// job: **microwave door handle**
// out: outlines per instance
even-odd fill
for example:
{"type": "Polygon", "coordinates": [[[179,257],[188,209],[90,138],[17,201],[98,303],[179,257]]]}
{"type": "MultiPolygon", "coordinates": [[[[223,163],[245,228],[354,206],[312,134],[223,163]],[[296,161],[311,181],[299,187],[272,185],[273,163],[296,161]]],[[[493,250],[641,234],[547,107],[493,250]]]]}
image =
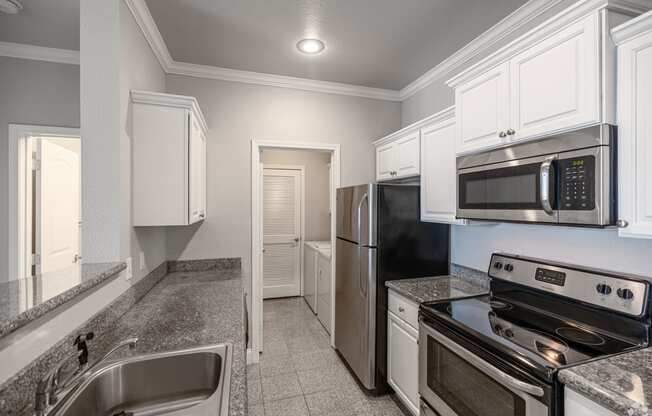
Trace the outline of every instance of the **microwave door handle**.
{"type": "Polygon", "coordinates": [[[547,214],[552,215],[554,214],[550,199],[550,171],[553,161],[557,159],[557,155],[546,158],[542,163],[540,169],[540,194],[541,204],[543,209],[547,214]]]}

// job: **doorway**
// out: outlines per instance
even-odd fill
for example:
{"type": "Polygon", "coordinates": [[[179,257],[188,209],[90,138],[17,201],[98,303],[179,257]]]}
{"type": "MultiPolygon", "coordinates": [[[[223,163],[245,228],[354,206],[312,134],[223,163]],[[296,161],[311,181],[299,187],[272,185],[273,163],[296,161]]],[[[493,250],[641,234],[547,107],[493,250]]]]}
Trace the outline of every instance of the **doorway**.
{"type": "Polygon", "coordinates": [[[10,250],[9,265],[10,279],[22,278],[65,269],[80,263],[81,259],[81,141],[78,129],[38,126],[10,125],[10,190],[9,194],[10,202],[9,222],[10,226],[10,250]]]}
{"type": "MultiPolygon", "coordinates": [[[[258,363],[263,347],[263,300],[275,297],[303,296],[305,287],[303,280],[303,257],[306,228],[305,198],[308,193],[305,183],[306,174],[305,167],[299,164],[289,165],[289,162],[269,162],[264,160],[263,152],[290,151],[315,152],[327,156],[324,168],[329,176],[322,186],[328,190],[323,204],[327,217],[325,227],[327,232],[326,236],[332,245],[335,234],[336,216],[335,198],[331,197],[339,185],[339,145],[333,144],[305,143],[294,143],[252,140],[252,262],[250,342],[248,350],[248,361],[258,363]],[[269,203],[273,203],[277,212],[271,212],[269,203]],[[301,198],[295,198],[298,192],[301,198]]],[[[334,312],[330,306],[335,304],[331,299],[324,302],[329,310],[322,315],[330,315],[324,319],[328,325],[333,321],[334,312]]],[[[330,254],[329,275],[333,276],[336,253],[334,249],[330,254]]],[[[328,297],[334,297],[334,279],[328,279],[328,297]]],[[[332,346],[334,332],[331,327],[329,342],[332,346]]]]}

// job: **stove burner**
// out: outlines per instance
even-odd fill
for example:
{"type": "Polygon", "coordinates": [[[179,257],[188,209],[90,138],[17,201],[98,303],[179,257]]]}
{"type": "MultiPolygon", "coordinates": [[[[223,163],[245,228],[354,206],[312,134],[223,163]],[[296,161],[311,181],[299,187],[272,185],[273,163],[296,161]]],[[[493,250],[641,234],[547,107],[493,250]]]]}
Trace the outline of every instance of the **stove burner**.
{"type": "Polygon", "coordinates": [[[556,329],[555,332],[560,336],[571,341],[581,344],[592,346],[597,346],[605,344],[605,340],[599,335],[595,333],[585,330],[573,327],[562,327],[556,329]]]}
{"type": "Polygon", "coordinates": [[[492,300],[491,299],[490,304],[492,310],[510,310],[514,307],[512,305],[501,301],[496,300],[492,300]]]}

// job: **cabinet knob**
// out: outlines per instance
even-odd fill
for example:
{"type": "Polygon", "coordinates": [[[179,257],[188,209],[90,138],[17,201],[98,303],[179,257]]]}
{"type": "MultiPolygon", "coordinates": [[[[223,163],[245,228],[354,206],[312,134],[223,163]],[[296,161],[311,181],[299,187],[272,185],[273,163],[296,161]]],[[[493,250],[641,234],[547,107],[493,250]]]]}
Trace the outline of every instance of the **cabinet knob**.
{"type": "Polygon", "coordinates": [[[618,228],[625,228],[629,225],[628,222],[628,221],[621,219],[619,220],[617,220],[616,224],[618,228]]]}
{"type": "Polygon", "coordinates": [[[503,138],[507,136],[507,134],[503,131],[502,131],[499,133],[499,137],[503,138]]]}
{"type": "Polygon", "coordinates": [[[405,312],[405,309],[403,307],[399,306],[398,311],[402,313],[403,312],[405,312]]]}
{"type": "Polygon", "coordinates": [[[511,129],[508,129],[506,133],[508,134],[506,135],[513,135],[515,134],[515,130],[514,130],[510,128],[511,129]]]}

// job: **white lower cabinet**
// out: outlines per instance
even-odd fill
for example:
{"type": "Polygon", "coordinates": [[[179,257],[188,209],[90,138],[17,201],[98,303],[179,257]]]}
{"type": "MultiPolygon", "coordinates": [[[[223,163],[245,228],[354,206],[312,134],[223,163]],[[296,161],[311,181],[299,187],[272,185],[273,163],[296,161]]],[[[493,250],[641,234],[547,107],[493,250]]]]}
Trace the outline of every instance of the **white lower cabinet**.
{"type": "MultiPolygon", "coordinates": [[[[414,415],[419,415],[418,372],[418,329],[414,327],[394,313],[391,309],[388,314],[387,349],[388,349],[387,358],[388,383],[394,390],[397,396],[414,415]]],[[[418,310],[418,305],[408,301],[411,308],[418,310]]],[[[390,289],[390,296],[394,293],[390,289]]]]}
{"type": "Polygon", "coordinates": [[[618,416],[614,412],[601,406],[595,402],[576,392],[568,388],[564,388],[564,409],[565,415],[574,416],[618,416]]]}
{"type": "Polygon", "coordinates": [[[317,257],[317,317],[329,334],[331,331],[331,269],[330,259],[321,253],[317,257]]]}
{"type": "Polygon", "coordinates": [[[625,226],[619,229],[620,237],[652,238],[652,122],[650,121],[652,112],[652,11],[614,29],[613,35],[618,45],[618,77],[617,81],[618,97],[617,101],[619,169],[618,173],[619,191],[619,216],[625,226]]]}

